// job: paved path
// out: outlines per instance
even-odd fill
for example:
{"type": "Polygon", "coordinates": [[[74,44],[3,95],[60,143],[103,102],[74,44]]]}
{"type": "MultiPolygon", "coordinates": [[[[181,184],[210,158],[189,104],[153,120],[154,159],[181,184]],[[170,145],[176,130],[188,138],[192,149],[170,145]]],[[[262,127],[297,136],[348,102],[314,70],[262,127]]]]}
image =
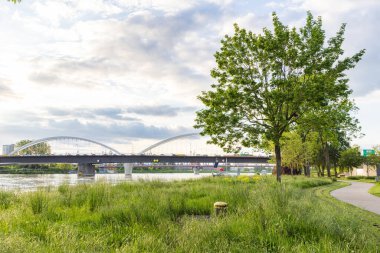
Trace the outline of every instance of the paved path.
{"type": "Polygon", "coordinates": [[[352,185],[345,187],[332,191],[331,194],[334,197],[340,200],[367,210],[376,213],[380,215],[380,197],[375,196],[367,192],[374,184],[369,183],[355,182],[350,182],[352,185]]]}

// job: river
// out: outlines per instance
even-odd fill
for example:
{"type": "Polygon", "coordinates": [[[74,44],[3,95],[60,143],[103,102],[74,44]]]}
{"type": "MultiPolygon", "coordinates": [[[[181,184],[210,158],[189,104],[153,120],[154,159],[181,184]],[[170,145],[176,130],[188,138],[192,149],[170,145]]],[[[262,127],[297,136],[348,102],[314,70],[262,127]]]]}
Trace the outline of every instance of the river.
{"type": "Polygon", "coordinates": [[[156,180],[165,181],[182,180],[195,179],[212,175],[209,173],[201,173],[198,175],[191,173],[136,173],[131,176],[127,176],[122,173],[119,174],[96,174],[95,177],[79,177],[75,174],[4,174],[0,174],[0,190],[32,191],[42,187],[47,187],[49,186],[56,187],[63,184],[75,185],[77,184],[99,182],[105,182],[113,184],[123,182],[145,180],[156,180]]]}

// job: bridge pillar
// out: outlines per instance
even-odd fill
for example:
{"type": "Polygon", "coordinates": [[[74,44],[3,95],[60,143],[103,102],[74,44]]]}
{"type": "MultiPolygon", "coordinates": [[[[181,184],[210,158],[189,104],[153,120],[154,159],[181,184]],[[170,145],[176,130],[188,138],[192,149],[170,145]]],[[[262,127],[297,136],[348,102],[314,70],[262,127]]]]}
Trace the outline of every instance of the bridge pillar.
{"type": "Polygon", "coordinates": [[[78,176],[95,176],[95,166],[94,164],[80,163],[78,165],[78,176]]]}
{"type": "Polygon", "coordinates": [[[125,175],[132,175],[133,167],[133,163],[124,163],[124,171],[125,175]]]}

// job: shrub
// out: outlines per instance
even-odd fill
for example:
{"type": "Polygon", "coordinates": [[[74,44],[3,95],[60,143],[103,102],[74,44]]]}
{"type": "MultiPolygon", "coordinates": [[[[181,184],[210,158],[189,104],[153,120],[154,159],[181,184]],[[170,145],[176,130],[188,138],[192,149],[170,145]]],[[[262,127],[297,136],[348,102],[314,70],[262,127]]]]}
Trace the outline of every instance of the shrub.
{"type": "Polygon", "coordinates": [[[347,179],[354,180],[358,180],[365,179],[374,180],[375,178],[375,176],[348,176],[347,179]]]}

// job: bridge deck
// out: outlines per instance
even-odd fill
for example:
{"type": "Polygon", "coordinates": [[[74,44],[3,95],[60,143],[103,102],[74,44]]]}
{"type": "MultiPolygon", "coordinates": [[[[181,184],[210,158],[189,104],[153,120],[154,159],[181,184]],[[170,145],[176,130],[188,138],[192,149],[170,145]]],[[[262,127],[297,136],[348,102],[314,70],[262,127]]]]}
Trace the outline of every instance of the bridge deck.
{"type": "Polygon", "coordinates": [[[149,163],[153,162],[166,163],[214,163],[216,160],[222,163],[226,161],[229,163],[268,163],[269,157],[238,156],[172,156],[150,155],[45,155],[43,156],[0,156],[0,164],[36,164],[59,163],[86,163],[90,164],[109,163],[149,163]]]}

